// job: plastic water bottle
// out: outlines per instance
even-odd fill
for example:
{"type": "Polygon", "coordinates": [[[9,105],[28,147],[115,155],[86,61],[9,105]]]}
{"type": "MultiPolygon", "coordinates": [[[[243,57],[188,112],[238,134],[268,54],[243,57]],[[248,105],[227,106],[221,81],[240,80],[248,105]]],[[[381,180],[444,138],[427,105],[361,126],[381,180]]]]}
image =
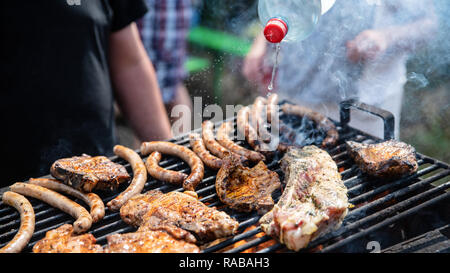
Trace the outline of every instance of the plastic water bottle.
{"type": "Polygon", "coordinates": [[[302,40],[309,36],[313,31],[319,20],[320,16],[324,13],[334,4],[335,0],[259,0],[258,7],[258,12],[259,18],[264,27],[264,34],[267,40],[272,43],[279,43],[282,41],[294,41],[302,40]]]}

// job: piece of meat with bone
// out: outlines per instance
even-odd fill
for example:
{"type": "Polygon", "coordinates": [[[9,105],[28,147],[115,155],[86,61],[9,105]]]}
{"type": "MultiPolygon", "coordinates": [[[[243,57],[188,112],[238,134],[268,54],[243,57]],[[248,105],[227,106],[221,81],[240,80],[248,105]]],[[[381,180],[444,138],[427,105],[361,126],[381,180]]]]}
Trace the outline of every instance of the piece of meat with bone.
{"type": "Polygon", "coordinates": [[[281,167],[285,174],[286,186],[279,201],[272,210],[260,219],[261,228],[267,234],[275,238],[292,250],[297,251],[307,246],[310,241],[327,232],[340,226],[348,211],[347,189],[342,181],[335,162],[327,152],[314,146],[306,146],[302,148],[289,147],[281,162],[281,167]]]}
{"type": "Polygon", "coordinates": [[[46,233],[45,237],[36,243],[33,247],[33,252],[36,253],[102,253],[104,248],[100,245],[96,244],[96,240],[94,236],[88,233],[80,235],[74,236],[73,233],[74,233],[73,226],[69,224],[65,224],[55,229],[51,230],[46,233]]]}
{"type": "Polygon", "coordinates": [[[281,184],[277,173],[269,170],[262,160],[252,168],[244,166],[239,159],[233,156],[229,156],[223,159],[223,165],[217,174],[216,183],[216,191],[220,200],[231,208],[238,211],[249,212],[253,210],[257,210],[261,214],[271,210],[274,205],[272,194],[276,189],[280,188],[281,184]]]}
{"type": "Polygon", "coordinates": [[[107,236],[107,240],[108,244],[105,248],[105,253],[199,253],[200,251],[199,247],[194,244],[181,240],[175,238],[163,231],[156,231],[148,230],[150,231],[135,232],[120,234],[115,234],[107,236]]]}
{"type": "Polygon", "coordinates": [[[139,226],[139,231],[154,230],[163,230],[178,239],[183,239],[189,242],[202,241],[200,242],[208,241],[235,234],[238,227],[238,222],[225,213],[213,208],[207,206],[191,195],[179,192],[170,192],[165,194],[157,190],[152,190],[142,194],[138,195],[130,199],[120,210],[121,218],[128,224],[135,226],[139,226]]]}
{"type": "Polygon", "coordinates": [[[54,162],[51,167],[50,172],[52,176],[63,181],[66,184],[76,189],[86,192],[90,192],[95,189],[106,190],[116,190],[120,184],[129,180],[130,176],[124,166],[113,162],[104,156],[98,156],[94,157],[84,154],[81,156],[76,156],[69,158],[60,159],[54,162]]]}
{"type": "Polygon", "coordinates": [[[390,140],[375,144],[360,143],[352,141],[347,141],[346,144],[349,155],[352,157],[358,166],[363,172],[375,177],[384,178],[396,178],[416,172],[418,168],[415,151],[414,147],[403,142],[395,140],[390,140]]]}

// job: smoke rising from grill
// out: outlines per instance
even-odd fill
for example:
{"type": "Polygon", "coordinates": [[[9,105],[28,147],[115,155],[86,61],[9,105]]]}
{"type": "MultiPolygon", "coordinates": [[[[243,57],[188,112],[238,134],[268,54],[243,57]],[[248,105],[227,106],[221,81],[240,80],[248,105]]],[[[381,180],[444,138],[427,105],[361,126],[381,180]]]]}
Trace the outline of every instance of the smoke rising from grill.
{"type": "MultiPolygon", "coordinates": [[[[336,109],[330,108],[328,101],[336,102],[352,98],[358,98],[363,101],[389,110],[396,116],[396,129],[400,126],[400,115],[402,120],[402,126],[412,123],[423,123],[423,115],[414,114],[412,109],[430,108],[421,99],[428,96],[441,86],[448,89],[450,56],[450,45],[446,36],[450,29],[450,8],[446,0],[422,1],[374,1],[365,0],[361,1],[337,1],[334,7],[321,18],[315,35],[323,35],[321,39],[314,39],[314,33],[308,39],[294,44],[282,43],[282,51],[279,62],[281,67],[276,76],[278,90],[282,98],[298,103],[318,105],[316,109],[336,119],[336,109]],[[396,26],[405,27],[402,36],[394,46],[388,48],[378,60],[376,65],[365,65],[361,63],[352,63],[347,60],[347,48],[341,41],[353,40],[363,29],[388,29],[396,26]],[[327,18],[333,11],[336,15],[336,9],[340,9],[338,16],[343,20],[337,21],[333,18],[327,18]],[[403,96],[399,95],[395,99],[396,90],[404,90],[403,96]],[[393,101],[403,101],[403,107],[397,102],[394,108],[393,101]],[[297,56],[300,50],[305,50],[305,54],[297,56]],[[401,65],[390,65],[395,62],[401,65]],[[349,8],[343,8],[346,4],[349,8]],[[322,71],[325,76],[321,77],[322,71]]],[[[255,34],[255,27],[250,25],[249,19],[253,14],[253,21],[259,24],[256,11],[257,1],[253,1],[253,5],[248,4],[248,10],[243,10],[243,5],[231,4],[225,9],[218,8],[214,10],[216,15],[232,17],[227,26],[231,32],[242,37],[247,36],[251,28],[255,34]],[[238,16],[228,14],[233,9],[242,11],[238,16]],[[247,30],[243,29],[244,25],[248,25],[247,30]]],[[[444,100],[438,101],[439,109],[446,109],[450,105],[448,92],[443,96],[444,100]]],[[[229,66],[233,73],[242,72],[242,62],[232,62],[229,66]]],[[[265,58],[268,64],[273,63],[273,56],[269,53],[265,58]]],[[[268,44],[269,50],[273,47],[268,44]]]]}

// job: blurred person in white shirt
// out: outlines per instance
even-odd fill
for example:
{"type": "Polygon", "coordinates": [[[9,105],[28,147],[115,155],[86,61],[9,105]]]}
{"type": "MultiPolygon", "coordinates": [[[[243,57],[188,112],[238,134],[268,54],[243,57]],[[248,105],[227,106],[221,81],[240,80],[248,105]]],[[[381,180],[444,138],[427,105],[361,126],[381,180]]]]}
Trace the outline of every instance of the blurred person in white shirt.
{"type": "MultiPolygon", "coordinates": [[[[392,112],[395,118],[395,137],[399,138],[399,130],[403,91],[403,87],[406,82],[406,62],[409,55],[432,38],[437,26],[437,21],[432,0],[395,0],[391,1],[375,0],[337,0],[330,10],[323,15],[313,33],[303,41],[291,42],[282,42],[278,70],[276,77],[274,91],[278,93],[280,98],[312,108],[335,119],[339,117],[338,105],[340,101],[353,98],[392,112]]],[[[273,50],[262,34],[255,39],[250,51],[244,60],[243,73],[248,80],[259,85],[259,90],[263,95],[267,93],[268,80],[273,64],[273,50]]],[[[383,127],[381,119],[359,112],[353,112],[350,125],[377,137],[383,137],[383,127]]]]}

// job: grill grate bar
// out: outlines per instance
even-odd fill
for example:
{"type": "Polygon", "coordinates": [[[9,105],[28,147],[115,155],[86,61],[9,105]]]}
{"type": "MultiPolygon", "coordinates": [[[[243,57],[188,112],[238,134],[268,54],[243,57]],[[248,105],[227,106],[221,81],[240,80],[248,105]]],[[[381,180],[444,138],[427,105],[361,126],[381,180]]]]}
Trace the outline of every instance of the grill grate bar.
{"type": "MultiPolygon", "coordinates": [[[[320,244],[327,244],[323,251],[332,251],[354,239],[343,241],[356,236],[363,236],[360,227],[378,228],[385,226],[385,222],[389,223],[395,214],[402,211],[399,215],[411,211],[416,211],[415,204],[425,200],[425,204],[429,204],[443,200],[442,194],[439,199],[430,199],[439,192],[449,188],[449,181],[437,187],[431,186],[430,183],[448,176],[449,172],[449,165],[418,153],[419,165],[432,164],[419,170],[416,174],[386,183],[376,180],[369,180],[357,167],[347,153],[345,141],[352,140],[368,143],[375,143],[378,139],[353,128],[348,127],[345,131],[335,121],[340,137],[339,143],[334,147],[327,150],[336,162],[345,185],[348,187],[351,196],[350,201],[359,206],[350,210],[341,228],[314,240],[307,249],[301,251],[310,251],[320,244]],[[411,197],[407,195],[419,190],[427,190],[411,197]],[[350,234],[341,241],[338,237],[346,234],[350,234]],[[385,191],[389,191],[385,196],[377,197],[385,191]],[[392,200],[399,201],[394,205],[390,205],[392,200]],[[430,190],[426,187],[435,187],[430,190]]],[[[259,237],[254,236],[262,231],[258,224],[260,217],[256,212],[250,213],[239,213],[228,208],[221,203],[215,191],[216,172],[205,167],[205,177],[196,189],[201,201],[208,201],[208,206],[224,211],[239,221],[238,234],[216,244],[205,248],[202,252],[240,252],[258,246],[272,239],[266,235],[259,237]],[[241,245],[234,248],[228,249],[241,240],[241,245]]],[[[29,198],[37,215],[36,230],[25,251],[31,251],[33,245],[44,236],[47,231],[55,228],[65,223],[72,223],[73,219],[68,215],[38,200],[29,198]]],[[[133,232],[136,228],[128,225],[121,220],[119,212],[112,212],[107,209],[104,219],[99,223],[94,224],[89,232],[93,234],[99,244],[106,245],[106,236],[116,233],[133,232]]],[[[17,211],[10,207],[0,203],[0,247],[6,244],[18,230],[20,222],[17,211]]],[[[186,163],[175,157],[164,155],[160,165],[168,169],[189,173],[190,169],[186,163]]],[[[163,192],[172,191],[183,191],[182,187],[165,183],[154,179],[150,176],[144,187],[143,193],[154,188],[163,192]]],[[[117,192],[98,192],[105,204],[123,190],[128,185],[121,185],[117,192]]],[[[279,250],[288,251],[283,244],[275,243],[257,251],[261,253],[271,252],[279,250]]],[[[278,158],[273,158],[267,162],[268,167],[282,176],[281,170],[278,164],[278,158]]],[[[189,147],[188,133],[171,140],[171,142],[189,147]]],[[[131,167],[129,163],[114,155],[111,160],[123,165],[131,172],[131,167]]],[[[279,199],[281,192],[277,191],[274,195],[275,202],[279,199]]],[[[248,144],[241,141],[235,141],[245,147],[250,148],[248,144]]],[[[227,120],[232,120],[236,128],[235,117],[227,120]]],[[[220,122],[215,125],[215,132],[219,126],[220,122]]],[[[80,200],[73,199],[86,207],[80,200]]],[[[201,128],[192,131],[199,133],[201,128]]],[[[135,151],[142,157],[140,150],[135,151]]]]}
{"type": "MultiPolygon", "coordinates": [[[[409,176],[391,183],[386,184],[369,191],[361,194],[355,197],[350,199],[349,201],[354,204],[360,203],[369,199],[369,197],[376,195],[389,190],[396,187],[397,186],[401,186],[406,183],[411,182],[415,179],[419,177],[432,172],[438,169],[437,165],[433,165],[431,166],[416,173],[416,174],[409,176]]],[[[445,173],[448,174],[448,172],[445,173]]]]}
{"type": "MultiPolygon", "coordinates": [[[[420,176],[438,169],[439,168],[435,165],[420,171],[413,175],[405,177],[406,178],[398,180],[394,183],[388,183],[381,186],[369,192],[364,192],[367,188],[376,183],[383,182],[381,183],[385,182],[379,179],[377,180],[371,180],[367,181],[367,177],[360,173],[357,177],[359,183],[354,185],[350,186],[344,182],[344,183],[348,189],[348,196],[358,196],[349,200],[352,203],[358,203],[360,199],[368,199],[364,197],[375,195],[389,189],[394,186],[401,184],[400,181],[405,182],[413,179],[420,176]],[[362,196],[363,198],[358,198],[362,196]]],[[[423,160],[422,162],[418,162],[420,166],[423,162],[423,160]]]]}
{"type": "Polygon", "coordinates": [[[318,245],[323,244],[332,239],[334,239],[345,234],[358,229],[364,226],[374,222],[383,220],[387,219],[400,211],[405,209],[415,203],[422,201],[428,197],[428,198],[440,191],[450,186],[450,183],[446,183],[427,191],[405,200],[383,210],[354,222],[349,224],[345,224],[339,229],[323,236],[312,242],[309,248],[313,248],[318,245]]]}
{"type": "MultiPolygon", "coordinates": [[[[226,240],[215,245],[213,245],[203,250],[204,253],[214,252],[229,246],[232,244],[244,239],[252,236],[260,232],[260,230],[258,231],[259,227],[256,228],[251,230],[243,233],[238,234],[226,240]]],[[[259,220],[259,216],[255,216],[240,223],[238,230],[245,229],[245,228],[254,224],[259,220]]]]}
{"type": "Polygon", "coordinates": [[[381,211],[361,219],[350,224],[349,221],[353,218],[357,218],[361,215],[366,215],[366,212],[376,206],[387,203],[391,200],[398,198],[408,193],[442,178],[449,175],[450,171],[447,170],[426,179],[407,188],[394,192],[361,207],[351,210],[344,220],[343,226],[337,230],[320,237],[312,242],[308,248],[311,249],[332,239],[359,228],[370,223],[370,222],[379,221],[388,217],[412,203],[429,196],[435,193],[446,189],[450,187],[450,182],[443,184],[424,193],[417,195],[412,198],[407,202],[397,203],[394,207],[389,207],[381,211]]]}
{"type": "Polygon", "coordinates": [[[362,212],[365,213],[375,207],[386,203],[392,200],[397,199],[411,192],[430,185],[431,183],[444,177],[449,175],[450,171],[446,170],[433,176],[411,185],[407,187],[391,193],[387,195],[355,209],[351,212],[358,213],[362,212]]]}
{"type": "Polygon", "coordinates": [[[266,235],[262,236],[249,242],[227,251],[224,253],[238,253],[243,251],[261,244],[268,241],[272,239],[272,238],[266,235]]]}
{"type": "MultiPolygon", "coordinates": [[[[323,249],[322,252],[331,252],[348,243],[352,241],[367,235],[383,227],[391,224],[396,222],[401,219],[406,217],[424,208],[445,200],[450,199],[450,192],[447,192],[433,199],[431,199],[416,206],[400,213],[383,221],[368,228],[358,233],[352,235],[334,244],[323,249]]],[[[442,187],[440,186],[438,187],[426,192],[427,196],[431,191],[434,193],[438,191],[436,189],[442,187]]],[[[418,197],[413,199],[419,199],[418,197]]]]}

